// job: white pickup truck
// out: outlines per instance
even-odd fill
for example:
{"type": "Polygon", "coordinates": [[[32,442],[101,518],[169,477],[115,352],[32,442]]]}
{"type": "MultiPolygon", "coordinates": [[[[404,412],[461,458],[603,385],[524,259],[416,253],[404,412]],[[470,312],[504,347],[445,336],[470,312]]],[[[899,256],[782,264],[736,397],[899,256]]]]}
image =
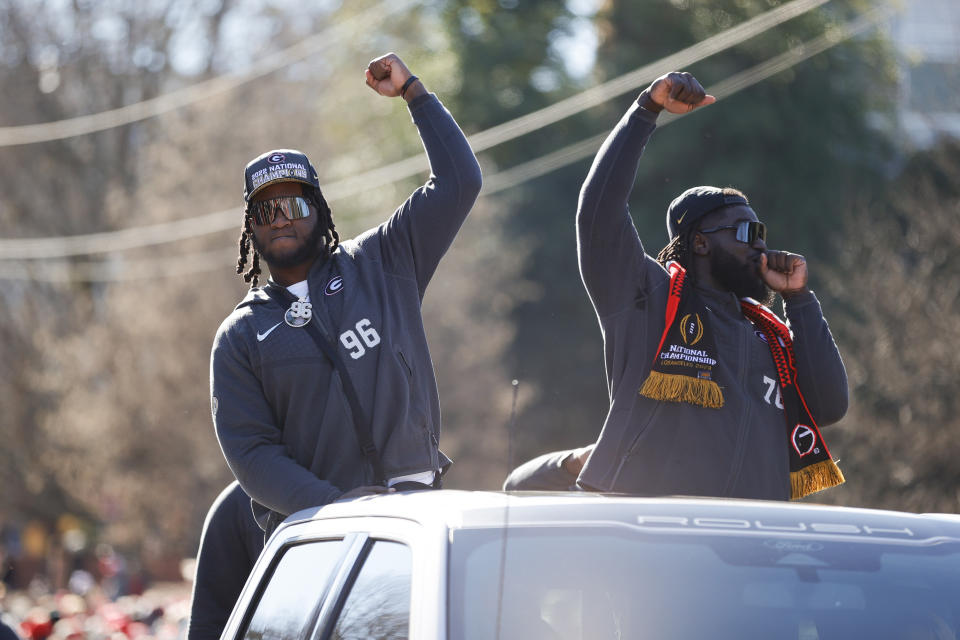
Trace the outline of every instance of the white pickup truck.
{"type": "Polygon", "coordinates": [[[430,491],[371,497],[293,514],[273,535],[255,567],[223,633],[222,640],[431,639],[483,640],[521,638],[591,640],[636,638],[829,640],[835,638],[913,638],[955,640],[960,636],[960,518],[790,503],[683,498],[638,498],[574,492],[559,494],[430,491]]]}

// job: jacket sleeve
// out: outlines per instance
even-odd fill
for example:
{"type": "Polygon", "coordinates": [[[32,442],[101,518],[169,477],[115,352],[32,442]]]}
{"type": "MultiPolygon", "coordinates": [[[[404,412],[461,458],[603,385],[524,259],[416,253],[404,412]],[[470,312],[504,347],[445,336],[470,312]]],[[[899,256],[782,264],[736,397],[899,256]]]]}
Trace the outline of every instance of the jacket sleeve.
{"type": "Polygon", "coordinates": [[[503,486],[503,490],[532,491],[564,491],[576,489],[576,476],[570,474],[563,467],[563,462],[568,456],[573,454],[576,450],[565,450],[545,454],[526,462],[515,469],[508,475],[503,486]]]}
{"type": "Polygon", "coordinates": [[[0,640],[20,640],[20,638],[16,631],[15,631],[10,627],[5,624],[1,619],[0,622],[0,640]]]}
{"type": "Polygon", "coordinates": [[[799,387],[814,418],[820,427],[837,422],[845,415],[848,407],[848,388],[846,372],[838,350],[823,314],[820,303],[812,291],[784,301],[785,314],[793,336],[799,387]]]}
{"type": "Polygon", "coordinates": [[[240,484],[250,497],[258,503],[285,516],[304,508],[327,504],[337,499],[343,492],[326,480],[317,477],[290,457],[281,439],[281,430],[277,425],[260,383],[251,366],[249,353],[239,332],[221,327],[214,342],[211,358],[211,387],[213,419],[219,443],[228,464],[240,484]]]}
{"type": "Polygon", "coordinates": [[[412,101],[409,106],[413,120],[419,131],[429,161],[430,175],[426,183],[413,192],[410,196],[379,229],[381,248],[385,267],[388,272],[415,277],[422,298],[428,283],[472,207],[480,191],[482,179],[479,164],[464,135],[451,115],[434,94],[427,94],[412,101]]]}
{"type": "Polygon", "coordinates": [[[646,143],[655,128],[656,114],[643,109],[635,102],[607,138],[596,156],[580,192],[576,218],[579,266],[582,279],[599,317],[604,317],[621,310],[633,302],[636,284],[623,277],[625,271],[635,271],[644,268],[645,256],[643,247],[630,215],[628,201],[636,176],[640,158],[646,143]]]}

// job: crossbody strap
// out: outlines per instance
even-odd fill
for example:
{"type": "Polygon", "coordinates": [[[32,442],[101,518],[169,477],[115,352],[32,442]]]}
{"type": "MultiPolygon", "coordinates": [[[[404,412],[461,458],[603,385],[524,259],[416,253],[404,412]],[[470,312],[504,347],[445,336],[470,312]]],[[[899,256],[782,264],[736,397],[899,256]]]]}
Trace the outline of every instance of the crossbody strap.
{"type": "MultiPolygon", "coordinates": [[[[346,367],[334,347],[323,337],[318,326],[312,320],[301,327],[306,330],[333,366],[339,373],[343,389],[345,393],[353,415],[353,427],[362,452],[373,468],[376,484],[385,485],[386,479],[382,463],[372,437],[370,424],[363,409],[346,367]]],[[[263,287],[263,291],[283,308],[298,299],[286,289],[278,285],[271,283],[263,287]]]]}

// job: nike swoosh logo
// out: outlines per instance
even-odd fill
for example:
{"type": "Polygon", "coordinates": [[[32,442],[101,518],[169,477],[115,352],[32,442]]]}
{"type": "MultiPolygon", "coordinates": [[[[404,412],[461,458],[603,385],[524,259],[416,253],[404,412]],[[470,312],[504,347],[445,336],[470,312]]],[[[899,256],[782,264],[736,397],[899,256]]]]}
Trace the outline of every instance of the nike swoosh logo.
{"type": "Polygon", "coordinates": [[[684,218],[688,212],[688,210],[686,210],[677,220],[676,224],[681,224],[684,218]]]}
{"type": "Polygon", "coordinates": [[[278,322],[273,326],[263,333],[256,333],[257,340],[261,342],[268,337],[270,333],[276,329],[283,322],[278,322]]]}

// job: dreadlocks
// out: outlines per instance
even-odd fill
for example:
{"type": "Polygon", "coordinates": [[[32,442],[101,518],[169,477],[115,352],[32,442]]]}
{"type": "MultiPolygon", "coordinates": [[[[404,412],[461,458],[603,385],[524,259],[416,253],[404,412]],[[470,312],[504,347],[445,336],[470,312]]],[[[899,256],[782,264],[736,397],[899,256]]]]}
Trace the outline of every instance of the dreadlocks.
{"type": "Polygon", "coordinates": [[[322,237],[323,237],[325,250],[325,257],[330,256],[336,249],[339,243],[339,237],[332,219],[332,213],[319,188],[313,187],[305,187],[305,196],[312,205],[317,209],[319,217],[318,221],[318,225],[324,229],[322,237]]]}
{"type": "MultiPolygon", "coordinates": [[[[250,283],[252,288],[258,286],[261,271],[260,262],[260,255],[253,244],[254,237],[250,212],[250,202],[247,202],[244,209],[244,221],[239,240],[239,254],[236,272],[242,275],[245,282],[250,283]],[[250,269],[244,272],[250,252],[252,256],[250,269]]],[[[322,231],[321,236],[323,240],[324,250],[323,254],[326,258],[335,251],[339,243],[339,237],[332,219],[332,213],[319,188],[305,185],[303,189],[304,196],[316,211],[318,216],[317,225],[322,231]]]]}
{"type": "Polygon", "coordinates": [[[692,228],[680,234],[671,240],[659,253],[656,258],[659,263],[665,267],[669,261],[675,261],[688,270],[690,265],[690,254],[689,249],[691,236],[696,230],[692,228]]]}
{"type": "Polygon", "coordinates": [[[259,253],[253,248],[252,264],[249,270],[244,274],[244,270],[251,247],[253,235],[251,219],[248,212],[249,208],[249,203],[246,204],[244,212],[244,221],[239,240],[239,254],[236,272],[243,275],[243,279],[253,287],[258,286],[259,276],[260,272],[261,274],[259,253]]]}

